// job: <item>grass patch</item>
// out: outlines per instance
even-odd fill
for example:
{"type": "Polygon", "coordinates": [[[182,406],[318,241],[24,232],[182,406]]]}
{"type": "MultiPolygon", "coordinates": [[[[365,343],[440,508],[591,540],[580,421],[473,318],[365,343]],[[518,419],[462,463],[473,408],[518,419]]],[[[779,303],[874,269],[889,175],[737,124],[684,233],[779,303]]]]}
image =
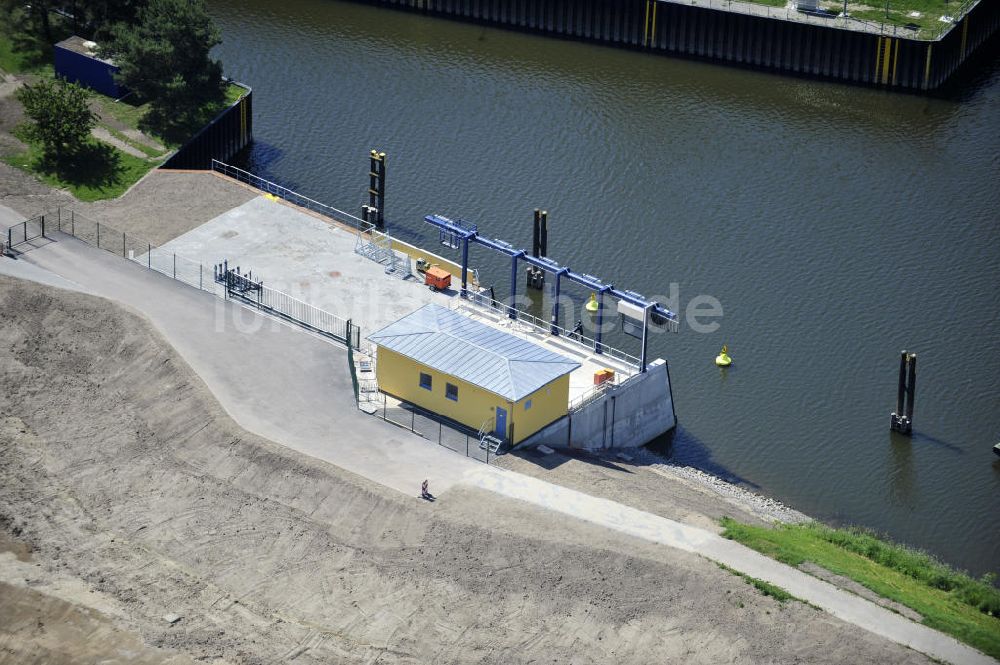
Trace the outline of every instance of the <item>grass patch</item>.
{"type": "Polygon", "coordinates": [[[29,146],[27,152],[3,157],[3,161],[15,167],[31,173],[52,187],[68,189],[78,200],[87,202],[118,197],[158,164],[126,154],[106,144],[93,140],[87,144],[80,154],[59,164],[45,160],[41,147],[27,138],[23,130],[16,130],[15,135],[29,146]]]}
{"type": "Polygon", "coordinates": [[[167,150],[161,151],[144,144],[136,141],[130,138],[121,132],[111,128],[106,128],[112,136],[132,147],[142,152],[148,157],[153,158],[157,158],[166,154],[167,150]]]}
{"type": "Polygon", "coordinates": [[[789,600],[797,600],[802,601],[785,590],[777,586],[760,579],[750,576],[725,565],[720,563],[716,563],[720,568],[740,577],[749,584],[757,589],[762,595],[774,598],[778,602],[783,603],[789,600]]]}
{"type": "Polygon", "coordinates": [[[978,580],[954,570],[927,554],[885,540],[864,529],[835,529],[816,523],[782,525],[772,528],[745,525],[723,517],[724,537],[740,542],[766,555],[793,566],[809,561],[832,572],[852,579],[882,596],[900,603],[918,612],[926,625],[953,636],[995,658],[1000,658],[1000,590],[993,586],[990,575],[978,580]]]}
{"type": "MultiPolygon", "coordinates": [[[[196,131],[210,122],[220,113],[241,98],[247,92],[243,87],[229,83],[224,90],[224,98],[221,103],[207,104],[197,112],[193,121],[177,131],[157,131],[157,127],[150,126],[146,115],[150,109],[150,104],[137,99],[133,94],[118,101],[99,95],[95,95],[105,112],[119,122],[133,129],[139,129],[168,148],[177,148],[193,135],[196,131]]],[[[150,154],[144,146],[134,145],[151,156],[157,156],[156,152],[150,154]]]]}
{"type": "MultiPolygon", "coordinates": [[[[13,34],[11,25],[6,22],[0,25],[0,69],[11,74],[37,74],[50,77],[54,75],[53,60],[54,56],[52,47],[45,45],[42,40],[22,34],[13,34]]],[[[54,22],[54,30],[59,30],[60,26],[58,22],[54,22]]]]}

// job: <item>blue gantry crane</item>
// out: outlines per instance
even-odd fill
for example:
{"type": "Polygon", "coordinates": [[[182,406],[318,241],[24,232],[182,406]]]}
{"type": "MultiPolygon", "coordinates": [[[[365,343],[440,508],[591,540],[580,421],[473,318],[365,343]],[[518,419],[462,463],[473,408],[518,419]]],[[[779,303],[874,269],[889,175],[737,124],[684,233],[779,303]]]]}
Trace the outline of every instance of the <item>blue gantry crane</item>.
{"type": "MultiPolygon", "coordinates": [[[[646,353],[648,342],[648,326],[651,321],[658,325],[666,325],[675,333],[678,328],[678,318],[676,314],[655,301],[650,301],[634,291],[616,289],[613,284],[608,284],[593,275],[576,272],[545,256],[534,256],[522,249],[517,249],[505,241],[483,237],[480,233],[477,225],[463,220],[453,220],[438,214],[425,215],[425,221],[438,229],[441,243],[454,249],[461,249],[461,297],[468,297],[468,286],[467,282],[469,243],[473,242],[511,258],[511,273],[510,290],[512,302],[517,293],[518,273],[518,262],[522,261],[553,276],[555,280],[551,314],[551,334],[558,335],[559,307],[561,280],[566,279],[590,289],[596,296],[598,305],[596,313],[595,353],[603,353],[602,332],[605,295],[626,303],[626,308],[634,313],[633,318],[642,320],[642,348],[640,360],[640,371],[644,372],[646,368],[646,353]]],[[[518,312],[514,307],[507,307],[507,316],[516,320],[518,312]]]]}

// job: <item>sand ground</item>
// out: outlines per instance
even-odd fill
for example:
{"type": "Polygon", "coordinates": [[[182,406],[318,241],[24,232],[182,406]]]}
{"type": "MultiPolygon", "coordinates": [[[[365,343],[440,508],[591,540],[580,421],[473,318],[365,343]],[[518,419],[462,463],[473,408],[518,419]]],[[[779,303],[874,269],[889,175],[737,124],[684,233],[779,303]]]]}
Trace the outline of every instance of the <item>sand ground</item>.
{"type": "MultiPolygon", "coordinates": [[[[146,321],[105,300],[0,277],[0,533],[0,662],[320,662],[770,662],[927,662],[924,657],[798,602],[778,603],[698,556],[646,543],[473,489],[454,488],[434,503],[420,502],[245,432],[233,423],[194,373],[146,321]]],[[[694,497],[684,510],[697,513],[694,497]]]]}

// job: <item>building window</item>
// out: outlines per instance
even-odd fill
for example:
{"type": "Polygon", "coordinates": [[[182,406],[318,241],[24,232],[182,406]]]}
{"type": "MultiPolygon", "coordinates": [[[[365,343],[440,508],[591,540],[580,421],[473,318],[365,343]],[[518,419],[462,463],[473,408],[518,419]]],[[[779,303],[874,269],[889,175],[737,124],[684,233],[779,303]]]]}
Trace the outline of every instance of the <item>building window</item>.
{"type": "Polygon", "coordinates": [[[524,410],[526,411],[531,409],[532,405],[532,401],[533,400],[529,399],[524,403],[524,410]]]}
{"type": "Polygon", "coordinates": [[[421,387],[427,390],[432,390],[432,378],[429,374],[421,372],[420,375],[420,387],[421,387]]]}
{"type": "Polygon", "coordinates": [[[458,401],[458,386],[448,383],[446,383],[446,398],[454,401],[458,401]]]}

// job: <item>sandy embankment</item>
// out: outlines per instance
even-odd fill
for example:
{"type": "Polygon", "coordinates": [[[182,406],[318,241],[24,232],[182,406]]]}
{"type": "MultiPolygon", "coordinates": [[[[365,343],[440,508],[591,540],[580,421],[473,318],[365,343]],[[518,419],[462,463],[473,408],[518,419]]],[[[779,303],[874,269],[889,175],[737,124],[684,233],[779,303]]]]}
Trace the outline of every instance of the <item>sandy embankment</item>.
{"type": "Polygon", "coordinates": [[[641,542],[479,491],[452,489],[433,504],[422,503],[246,433],[228,419],[202,383],[145,321],[105,301],[0,277],[0,527],[5,534],[4,549],[21,549],[0,556],[0,662],[177,662],[200,661],[325,663],[342,661],[417,662],[687,662],[926,662],[923,657],[797,602],[781,605],[697,556],[641,542]],[[183,617],[172,625],[162,618],[171,612],[183,617]]]}

